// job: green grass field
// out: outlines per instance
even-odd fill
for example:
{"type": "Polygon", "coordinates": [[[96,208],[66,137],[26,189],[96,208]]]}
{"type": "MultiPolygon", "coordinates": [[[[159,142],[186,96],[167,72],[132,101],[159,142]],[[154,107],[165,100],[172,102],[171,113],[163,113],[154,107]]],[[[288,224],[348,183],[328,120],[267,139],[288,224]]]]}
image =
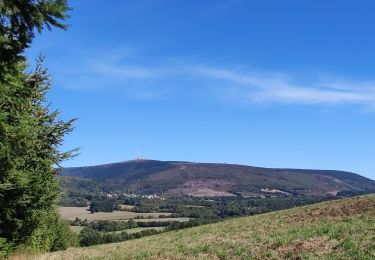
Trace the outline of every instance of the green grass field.
{"type": "Polygon", "coordinates": [[[164,233],[135,240],[85,248],[72,248],[64,251],[35,256],[35,259],[187,259],[317,259],[375,259],[375,194],[356,198],[328,202],[297,208],[248,217],[239,218],[197,227],[164,233]]]}

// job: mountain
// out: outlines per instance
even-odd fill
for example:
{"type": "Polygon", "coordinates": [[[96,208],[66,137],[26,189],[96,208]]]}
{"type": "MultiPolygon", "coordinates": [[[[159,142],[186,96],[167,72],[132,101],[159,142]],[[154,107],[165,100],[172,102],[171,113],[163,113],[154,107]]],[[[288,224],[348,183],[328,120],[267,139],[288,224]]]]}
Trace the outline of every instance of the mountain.
{"type": "Polygon", "coordinates": [[[350,195],[375,192],[375,181],[350,172],[327,170],[287,169],[277,169],[230,164],[206,163],[199,163],[172,161],[140,160],[129,161],[95,166],[68,168],[63,168],[59,174],[65,190],[75,191],[82,188],[88,191],[123,192],[141,194],[156,194],[162,196],[182,196],[187,195],[200,197],[205,196],[261,196],[265,194],[275,194],[294,195],[299,194],[320,196],[325,195],[350,195]]]}
{"type": "Polygon", "coordinates": [[[326,202],[312,205],[248,217],[237,218],[202,226],[168,232],[139,239],[122,242],[83,248],[72,248],[68,250],[42,255],[20,257],[16,259],[374,259],[375,254],[374,237],[375,195],[368,195],[359,197],[326,202]]]}

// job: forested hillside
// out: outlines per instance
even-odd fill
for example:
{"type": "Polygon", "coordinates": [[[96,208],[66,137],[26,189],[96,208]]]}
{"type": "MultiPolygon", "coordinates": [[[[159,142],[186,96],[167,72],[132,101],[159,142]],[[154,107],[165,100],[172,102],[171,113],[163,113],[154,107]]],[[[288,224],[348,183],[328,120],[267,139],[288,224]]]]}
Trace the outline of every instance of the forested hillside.
{"type": "Polygon", "coordinates": [[[324,170],[290,169],[277,169],[228,164],[199,163],[145,160],[131,161],[87,167],[65,168],[61,170],[60,175],[63,187],[68,194],[74,197],[74,193],[99,190],[106,192],[122,192],[142,194],[156,194],[167,197],[176,196],[194,196],[198,197],[227,196],[258,196],[271,193],[280,194],[301,195],[299,194],[320,196],[327,195],[343,195],[347,196],[364,193],[375,192],[375,181],[351,172],[324,170]]]}

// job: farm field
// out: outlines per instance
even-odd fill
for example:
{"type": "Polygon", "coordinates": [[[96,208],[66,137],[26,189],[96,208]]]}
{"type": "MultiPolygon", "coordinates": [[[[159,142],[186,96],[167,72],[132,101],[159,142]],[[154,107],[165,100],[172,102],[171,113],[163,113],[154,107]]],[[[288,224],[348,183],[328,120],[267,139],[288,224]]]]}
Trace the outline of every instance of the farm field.
{"type": "Polygon", "coordinates": [[[101,220],[126,220],[133,219],[139,217],[147,218],[152,216],[151,221],[157,219],[161,216],[168,216],[172,213],[139,213],[127,211],[100,212],[92,214],[87,209],[87,207],[59,207],[59,211],[62,218],[66,220],[75,220],[77,217],[82,220],[87,219],[88,222],[96,221],[101,220]]]}
{"type": "Polygon", "coordinates": [[[130,205],[120,204],[119,207],[120,205],[121,209],[126,210],[131,210],[136,207],[134,205],[130,205]]]}
{"type": "Polygon", "coordinates": [[[71,248],[64,251],[34,256],[35,259],[172,259],[272,259],[375,259],[375,194],[371,195],[333,201],[285,210],[229,220],[217,223],[164,233],[139,239],[118,243],[82,248],[71,248]]]}

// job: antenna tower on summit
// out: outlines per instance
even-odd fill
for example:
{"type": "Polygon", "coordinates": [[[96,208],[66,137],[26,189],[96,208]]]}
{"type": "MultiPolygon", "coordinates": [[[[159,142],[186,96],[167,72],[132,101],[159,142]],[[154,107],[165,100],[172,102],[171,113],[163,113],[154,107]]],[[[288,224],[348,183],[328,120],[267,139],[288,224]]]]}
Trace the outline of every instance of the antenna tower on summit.
{"type": "Polygon", "coordinates": [[[137,159],[136,157],[137,161],[138,161],[142,160],[141,159],[139,151],[137,153],[137,159]]]}

